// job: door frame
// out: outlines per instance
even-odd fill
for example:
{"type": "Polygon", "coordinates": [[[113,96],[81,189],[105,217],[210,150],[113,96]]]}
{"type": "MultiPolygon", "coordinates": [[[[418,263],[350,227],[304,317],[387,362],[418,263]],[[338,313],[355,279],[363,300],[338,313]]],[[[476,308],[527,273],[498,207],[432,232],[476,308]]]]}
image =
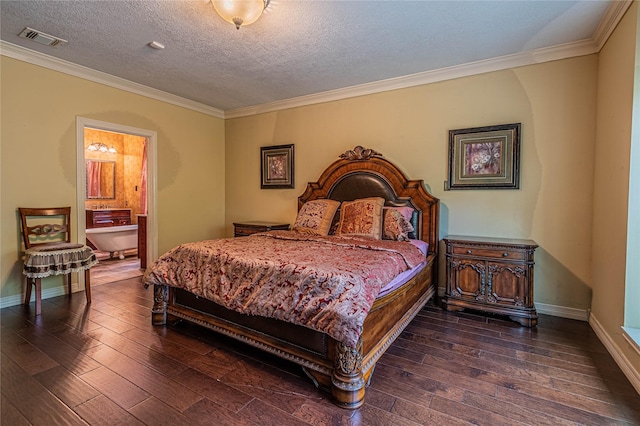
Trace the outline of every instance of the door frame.
{"type": "MultiPolygon", "coordinates": [[[[158,257],[157,219],[157,132],[150,130],[76,116],[77,158],[76,182],[77,190],[77,207],[76,211],[77,237],[79,242],[84,242],[86,238],[86,218],[85,201],[86,175],[84,129],[88,128],[145,137],[147,142],[147,261],[148,265],[158,257]]],[[[78,283],[80,288],[84,288],[84,275],[79,273],[81,282],[78,283]]]]}

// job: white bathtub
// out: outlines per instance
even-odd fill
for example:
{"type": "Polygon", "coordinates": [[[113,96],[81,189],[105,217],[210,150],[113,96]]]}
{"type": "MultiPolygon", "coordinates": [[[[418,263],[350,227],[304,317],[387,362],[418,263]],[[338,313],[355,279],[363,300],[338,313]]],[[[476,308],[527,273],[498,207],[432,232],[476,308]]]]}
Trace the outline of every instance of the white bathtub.
{"type": "Polygon", "coordinates": [[[112,258],[117,251],[120,259],[124,259],[124,251],[128,249],[133,249],[137,248],[137,242],[138,224],[132,225],[116,226],[108,227],[92,228],[86,229],[86,237],[98,250],[110,253],[112,258]]]}

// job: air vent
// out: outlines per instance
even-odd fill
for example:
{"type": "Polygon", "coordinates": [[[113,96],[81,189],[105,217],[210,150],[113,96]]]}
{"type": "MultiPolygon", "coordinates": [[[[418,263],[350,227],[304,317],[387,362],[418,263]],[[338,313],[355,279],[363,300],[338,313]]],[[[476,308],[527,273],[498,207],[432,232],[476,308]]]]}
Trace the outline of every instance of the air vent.
{"type": "Polygon", "coordinates": [[[19,34],[19,37],[26,38],[41,44],[49,46],[56,46],[66,44],[67,40],[56,37],[50,35],[34,29],[27,27],[19,34]]]}

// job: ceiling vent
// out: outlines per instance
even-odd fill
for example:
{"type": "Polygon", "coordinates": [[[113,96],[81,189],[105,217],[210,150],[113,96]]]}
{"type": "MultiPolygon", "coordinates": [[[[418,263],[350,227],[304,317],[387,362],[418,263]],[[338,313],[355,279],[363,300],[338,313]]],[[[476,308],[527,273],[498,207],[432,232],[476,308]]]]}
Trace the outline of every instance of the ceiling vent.
{"type": "Polygon", "coordinates": [[[47,46],[56,46],[66,44],[67,40],[56,37],[50,35],[34,29],[27,27],[19,34],[19,37],[25,38],[47,46]]]}

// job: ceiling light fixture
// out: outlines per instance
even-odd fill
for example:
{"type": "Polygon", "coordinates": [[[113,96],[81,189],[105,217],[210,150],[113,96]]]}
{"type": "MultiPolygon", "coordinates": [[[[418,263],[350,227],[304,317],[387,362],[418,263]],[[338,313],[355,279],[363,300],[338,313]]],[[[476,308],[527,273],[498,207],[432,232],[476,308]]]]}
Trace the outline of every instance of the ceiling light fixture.
{"type": "Polygon", "coordinates": [[[85,148],[89,151],[107,152],[112,153],[117,153],[116,149],[112,146],[110,148],[106,145],[102,143],[98,143],[96,142],[91,144],[85,148]]]}
{"type": "Polygon", "coordinates": [[[269,6],[270,0],[211,0],[213,6],[218,14],[226,21],[235,25],[238,30],[241,25],[249,25],[257,21],[265,9],[269,6]]]}

